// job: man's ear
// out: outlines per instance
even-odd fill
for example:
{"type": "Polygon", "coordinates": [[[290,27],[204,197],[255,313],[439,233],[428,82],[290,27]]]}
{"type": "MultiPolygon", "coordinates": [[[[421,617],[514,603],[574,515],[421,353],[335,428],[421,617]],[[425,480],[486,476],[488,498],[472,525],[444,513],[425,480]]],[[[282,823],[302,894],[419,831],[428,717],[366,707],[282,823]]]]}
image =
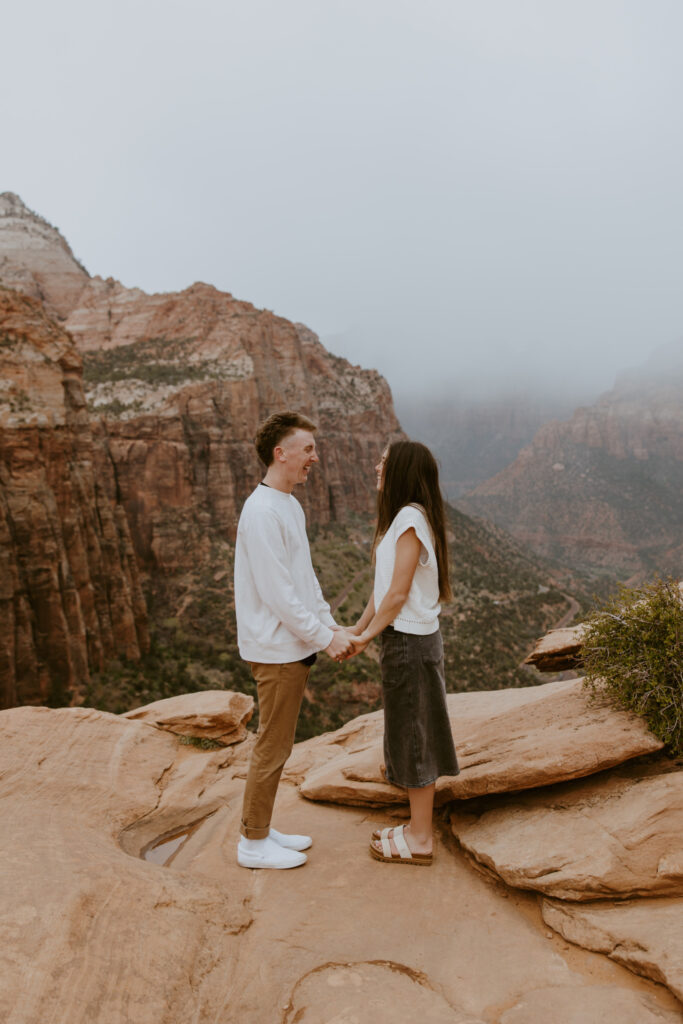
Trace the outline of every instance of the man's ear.
{"type": "Polygon", "coordinates": [[[276,445],[273,450],[274,461],[282,462],[286,462],[286,455],[282,446],[276,445]]]}

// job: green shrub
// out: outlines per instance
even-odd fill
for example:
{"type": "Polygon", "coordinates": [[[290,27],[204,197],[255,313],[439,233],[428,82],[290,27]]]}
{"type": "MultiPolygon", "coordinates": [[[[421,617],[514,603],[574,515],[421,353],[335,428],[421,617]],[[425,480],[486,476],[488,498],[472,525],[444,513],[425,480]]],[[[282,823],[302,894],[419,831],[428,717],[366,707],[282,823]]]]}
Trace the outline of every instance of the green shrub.
{"type": "Polygon", "coordinates": [[[610,701],[643,717],[654,734],[663,741],[674,756],[683,754],[683,605],[678,584],[672,579],[658,579],[650,584],[632,590],[624,586],[604,605],[587,618],[587,632],[583,640],[583,657],[586,674],[586,684],[595,695],[604,694],[610,701]]]}

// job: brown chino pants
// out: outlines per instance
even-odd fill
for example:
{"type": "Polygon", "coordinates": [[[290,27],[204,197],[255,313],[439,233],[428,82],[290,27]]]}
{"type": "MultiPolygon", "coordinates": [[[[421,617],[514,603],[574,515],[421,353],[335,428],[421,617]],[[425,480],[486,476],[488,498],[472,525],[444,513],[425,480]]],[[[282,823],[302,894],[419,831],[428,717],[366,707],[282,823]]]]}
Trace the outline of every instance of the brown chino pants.
{"type": "Polygon", "coordinates": [[[252,754],[246,782],[242,811],[241,834],[250,839],[262,839],[268,837],[277,788],[284,765],[292,750],[297,721],[310,667],[299,661],[283,664],[251,663],[251,670],[256,681],[260,719],[256,742],[252,754]]]}

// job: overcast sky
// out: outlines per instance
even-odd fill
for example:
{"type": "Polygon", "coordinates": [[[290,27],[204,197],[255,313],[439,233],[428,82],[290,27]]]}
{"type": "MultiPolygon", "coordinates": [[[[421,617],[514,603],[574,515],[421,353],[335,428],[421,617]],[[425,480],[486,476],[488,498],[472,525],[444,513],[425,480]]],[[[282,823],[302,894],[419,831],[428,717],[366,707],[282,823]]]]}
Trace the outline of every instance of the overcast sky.
{"type": "Polygon", "coordinates": [[[397,394],[512,386],[597,391],[609,386],[617,372],[683,336],[683,144],[681,128],[683,5],[679,0],[118,0],[24,0],[5,10],[2,18],[0,184],[60,228],[88,270],[151,291],[174,291],[200,279],[313,328],[332,351],[385,373],[397,394]]]}

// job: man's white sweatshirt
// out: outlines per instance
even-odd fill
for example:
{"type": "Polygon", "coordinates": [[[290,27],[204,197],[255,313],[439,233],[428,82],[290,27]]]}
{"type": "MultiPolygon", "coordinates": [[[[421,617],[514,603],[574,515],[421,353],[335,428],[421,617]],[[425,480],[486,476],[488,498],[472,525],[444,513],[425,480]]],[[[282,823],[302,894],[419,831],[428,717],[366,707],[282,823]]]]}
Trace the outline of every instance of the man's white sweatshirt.
{"type": "Polygon", "coordinates": [[[246,661],[274,664],[298,661],[328,647],[333,636],[331,627],[336,624],[324,599],[312,565],[303,508],[293,495],[260,484],[245,502],[239,519],[235,555],[235,603],[240,656],[246,661]]]}

